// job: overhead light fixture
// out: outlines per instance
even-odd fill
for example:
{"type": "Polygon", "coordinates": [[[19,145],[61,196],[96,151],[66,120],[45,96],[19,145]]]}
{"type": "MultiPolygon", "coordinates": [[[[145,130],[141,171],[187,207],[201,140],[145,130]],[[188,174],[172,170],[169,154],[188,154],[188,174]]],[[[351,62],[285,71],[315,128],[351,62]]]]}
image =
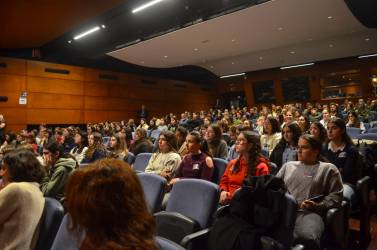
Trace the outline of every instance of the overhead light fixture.
{"type": "Polygon", "coordinates": [[[367,54],[369,55],[358,56],[359,59],[364,58],[372,57],[376,57],[377,55],[377,54],[367,54]]]}
{"type": "Polygon", "coordinates": [[[326,17],[329,19],[330,19],[334,18],[331,16],[326,17]]]}
{"type": "Polygon", "coordinates": [[[68,43],[72,43],[72,40],[69,40],[68,43]]]}
{"type": "Polygon", "coordinates": [[[220,76],[220,78],[226,78],[239,76],[243,76],[247,73],[236,73],[238,74],[234,74],[228,75],[220,76]]]}
{"type": "Polygon", "coordinates": [[[165,1],[163,0],[155,0],[151,1],[132,10],[132,13],[136,13],[147,8],[152,6],[160,2],[165,1]]]}
{"type": "Polygon", "coordinates": [[[300,64],[296,65],[286,66],[279,68],[283,70],[284,69],[296,68],[301,67],[311,66],[315,64],[313,63],[308,63],[304,64],[300,64]]]}
{"type": "Polygon", "coordinates": [[[101,27],[97,26],[93,28],[78,35],[74,37],[74,40],[77,40],[82,38],[90,34],[99,30],[101,29],[99,28],[101,27]]]}
{"type": "Polygon", "coordinates": [[[103,24],[102,23],[101,28],[105,29],[107,27],[103,24]]]}

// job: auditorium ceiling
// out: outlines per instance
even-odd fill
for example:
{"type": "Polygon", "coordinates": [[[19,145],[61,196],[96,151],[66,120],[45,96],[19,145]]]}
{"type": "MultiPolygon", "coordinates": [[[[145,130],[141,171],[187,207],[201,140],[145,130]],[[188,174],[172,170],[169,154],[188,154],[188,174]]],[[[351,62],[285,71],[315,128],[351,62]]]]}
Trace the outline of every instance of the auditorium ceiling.
{"type": "Polygon", "coordinates": [[[362,25],[349,9],[344,0],[210,0],[206,1],[188,0],[166,0],[140,12],[131,13],[138,7],[153,0],[121,0],[41,1],[1,0],[0,20],[3,26],[0,31],[0,55],[39,59],[53,62],[115,70],[183,80],[199,81],[203,82],[215,79],[219,76],[304,63],[321,61],[377,53],[377,30],[362,25]],[[96,27],[97,31],[81,39],[75,40],[78,35],[96,27]],[[33,48],[39,49],[37,55],[31,52],[33,48]]]}

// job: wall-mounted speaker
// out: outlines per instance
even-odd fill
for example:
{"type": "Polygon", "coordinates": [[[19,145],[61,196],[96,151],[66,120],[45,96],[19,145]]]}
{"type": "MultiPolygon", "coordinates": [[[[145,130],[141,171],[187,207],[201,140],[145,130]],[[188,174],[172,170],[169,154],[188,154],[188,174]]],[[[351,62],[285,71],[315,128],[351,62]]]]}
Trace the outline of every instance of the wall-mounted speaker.
{"type": "Polygon", "coordinates": [[[8,101],[8,97],[6,96],[0,96],[0,102],[7,102],[8,101]]]}

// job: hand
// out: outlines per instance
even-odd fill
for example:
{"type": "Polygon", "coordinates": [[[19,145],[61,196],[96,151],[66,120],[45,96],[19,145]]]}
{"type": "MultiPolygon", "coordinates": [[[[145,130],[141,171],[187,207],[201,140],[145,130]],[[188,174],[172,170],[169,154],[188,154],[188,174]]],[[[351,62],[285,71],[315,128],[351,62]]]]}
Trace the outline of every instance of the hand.
{"type": "Polygon", "coordinates": [[[48,169],[52,162],[52,159],[50,154],[46,154],[44,155],[43,156],[43,161],[45,168],[46,168],[48,169]]]}
{"type": "Polygon", "coordinates": [[[312,210],[318,205],[316,202],[308,200],[306,200],[302,202],[300,206],[301,209],[312,210]]]}
{"type": "Polygon", "coordinates": [[[169,171],[162,171],[160,174],[160,176],[164,177],[166,179],[170,179],[171,177],[171,172],[169,171]]]}
{"type": "Polygon", "coordinates": [[[220,199],[219,202],[220,204],[224,204],[230,195],[230,193],[225,191],[222,191],[220,195],[220,199]]]}
{"type": "Polygon", "coordinates": [[[174,179],[170,180],[169,185],[173,185],[181,179],[179,178],[172,178],[174,179]]]}

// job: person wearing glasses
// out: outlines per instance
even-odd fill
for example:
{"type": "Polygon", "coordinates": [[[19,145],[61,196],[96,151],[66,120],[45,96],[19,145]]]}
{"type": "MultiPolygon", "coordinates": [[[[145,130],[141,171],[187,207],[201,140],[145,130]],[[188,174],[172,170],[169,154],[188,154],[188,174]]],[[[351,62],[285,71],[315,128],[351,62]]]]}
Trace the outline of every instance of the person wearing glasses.
{"type": "Polygon", "coordinates": [[[0,175],[2,178],[2,183],[0,187],[0,249],[35,249],[37,237],[39,232],[38,228],[39,222],[42,216],[45,201],[42,193],[39,188],[39,183],[45,174],[45,171],[31,150],[21,149],[8,152],[5,156],[1,165],[0,175]]]}
{"type": "Polygon", "coordinates": [[[276,176],[282,178],[286,185],[288,191],[297,201],[300,209],[297,214],[294,232],[294,238],[296,243],[305,245],[305,249],[320,249],[320,240],[325,228],[323,217],[326,215],[327,210],[335,207],[339,207],[343,198],[343,185],[341,176],[336,166],[331,163],[327,163],[319,161],[322,145],[313,135],[305,134],[300,137],[298,144],[298,161],[292,161],[285,163],[276,176]]]}
{"type": "Polygon", "coordinates": [[[229,203],[235,191],[240,188],[244,180],[249,176],[258,176],[267,175],[270,173],[269,168],[269,162],[261,153],[261,147],[259,135],[254,134],[248,131],[242,131],[238,136],[235,144],[236,152],[239,153],[239,157],[231,161],[228,165],[221,179],[220,183],[220,187],[221,191],[219,203],[224,205],[229,203]]]}
{"type": "Polygon", "coordinates": [[[169,180],[171,179],[172,175],[178,167],[181,162],[181,158],[177,151],[178,147],[177,142],[175,135],[172,131],[161,131],[158,141],[158,152],[154,153],[150,159],[147,166],[145,170],[146,173],[150,173],[157,174],[169,180]]]}

